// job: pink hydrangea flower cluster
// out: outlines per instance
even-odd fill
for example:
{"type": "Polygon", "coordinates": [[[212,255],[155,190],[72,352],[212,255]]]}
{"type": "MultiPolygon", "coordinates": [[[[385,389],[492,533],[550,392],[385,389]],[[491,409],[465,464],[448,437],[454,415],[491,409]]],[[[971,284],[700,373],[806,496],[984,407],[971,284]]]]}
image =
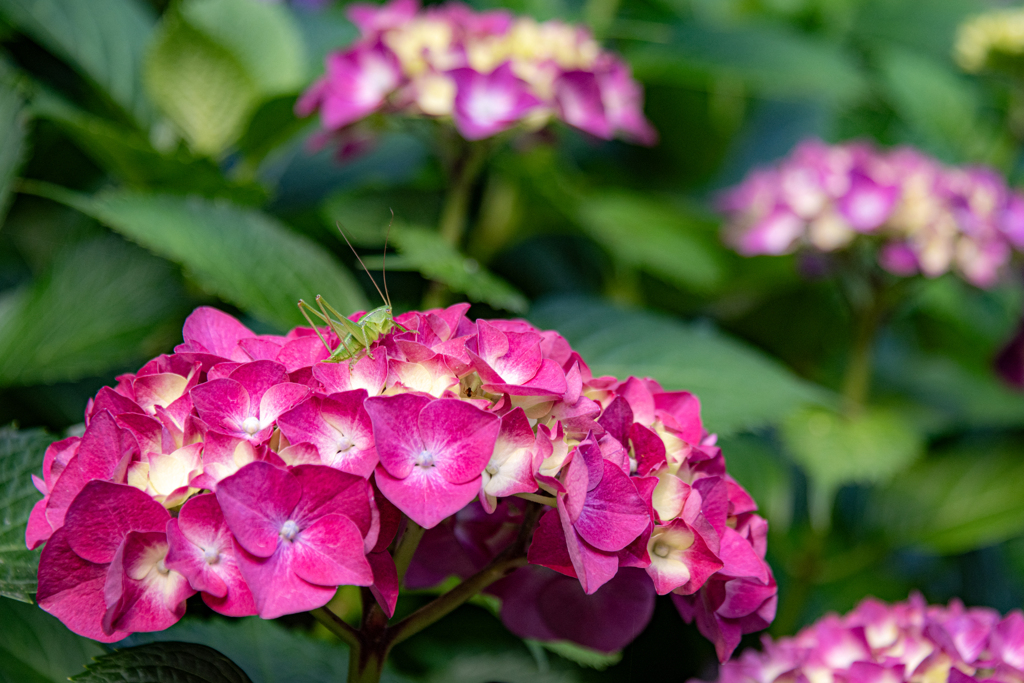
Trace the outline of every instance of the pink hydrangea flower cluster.
{"type": "Polygon", "coordinates": [[[843,616],[831,614],[793,636],[774,641],[764,636],[762,652],[751,649],[720,667],[718,683],[771,683],[775,681],[858,683],[900,683],[906,681],[1019,683],[1024,677],[1024,614],[1018,609],[1003,617],[991,608],[966,608],[958,599],[945,606],[929,606],[919,594],[913,594],[908,601],[890,605],[871,598],[864,599],[853,611],[843,616]]]}
{"type": "Polygon", "coordinates": [[[471,140],[487,138],[522,123],[533,130],[541,127],[553,116],[604,140],[619,135],[644,144],[652,144],[657,136],[642,113],[642,89],[621,59],[603,50],[586,29],[556,21],[541,22],[500,10],[478,12],[458,2],[421,10],[417,0],[394,0],[384,5],[355,4],[348,7],[349,17],[362,34],[352,46],[327,56],[326,73],[297,101],[296,112],[303,117],[319,110],[324,129],[335,132],[381,109],[451,119],[462,137],[471,140]]]}
{"type": "Polygon", "coordinates": [[[468,320],[466,303],[445,309],[405,313],[391,331],[351,360],[325,363],[329,351],[312,328],[296,328],[284,336],[257,335],[229,315],[210,308],[196,309],[183,326],[184,343],[100,391],[87,408],[85,433],[50,445],[37,486],[44,497],[33,508],[26,535],[29,548],[45,544],[40,561],[38,602],[75,632],[102,641],[115,641],[132,632],[165,629],[179,619],[194,592],[219,614],[271,618],[324,606],[340,585],[368,586],[389,617],[393,613],[400,585],[389,547],[406,518],[427,529],[405,583],[415,588],[474,573],[511,542],[529,505],[547,504],[527,551],[530,564],[492,588],[507,599],[506,621],[516,632],[540,638],[576,638],[606,649],[621,648],[623,609],[632,610],[640,629],[649,620],[655,594],[670,594],[727,657],[743,633],[765,627],[774,616],[776,584],[765,559],[767,525],[749,494],[727,474],[721,451],[702,425],[698,399],[685,391],[665,391],[651,379],[596,377],[562,336],[518,320],[468,320]],[[567,620],[565,609],[601,610],[607,619],[567,620]]]}
{"type": "Polygon", "coordinates": [[[912,148],[881,150],[862,142],[830,146],[814,139],[799,144],[792,154],[774,167],[755,170],[740,185],[727,191],[720,199],[720,208],[729,216],[726,238],[742,255],[778,255],[806,247],[827,253],[848,247],[857,237],[873,239],[878,245],[878,264],[900,277],[920,273],[933,278],[953,269],[975,286],[991,287],[1015,249],[1024,248],[1024,197],[1010,190],[1003,178],[991,169],[979,167],[948,167],[912,148]]]}

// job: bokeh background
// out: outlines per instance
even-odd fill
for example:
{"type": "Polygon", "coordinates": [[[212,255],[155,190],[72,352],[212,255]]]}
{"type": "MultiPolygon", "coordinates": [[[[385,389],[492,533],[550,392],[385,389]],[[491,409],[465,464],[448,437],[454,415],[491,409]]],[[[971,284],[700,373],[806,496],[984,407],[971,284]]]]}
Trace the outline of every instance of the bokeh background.
{"type": "MultiPolygon", "coordinates": [[[[601,141],[561,125],[496,143],[470,198],[469,231],[460,252],[432,238],[446,188],[441,126],[425,121],[372,118],[345,145],[320,139],[317,122],[292,113],[297,95],[323,72],[323,56],[357,36],[340,2],[216,0],[0,0],[0,423],[62,434],[79,428],[86,402],[99,388],[177,343],[184,318],[196,305],[217,305],[259,331],[276,332],[302,322],[294,301],[322,292],[340,311],[378,306],[377,294],[334,227],[339,221],[372,268],[379,268],[391,211],[405,238],[392,241],[387,280],[396,310],[418,309],[425,300],[473,300],[472,316],[521,316],[563,333],[598,373],[648,375],[701,396],[707,428],[718,433],[731,472],[755,496],[770,524],[769,557],[780,586],[780,609],[772,634],[788,635],[830,610],[847,610],[867,594],[894,601],[917,589],[934,603],[957,597],[1007,612],[1024,600],[1024,398],[997,378],[992,359],[1017,331],[1024,302],[1019,265],[995,288],[983,292],[952,276],[918,282],[876,339],[871,405],[897,418],[800,439],[794,416],[809,405],[835,407],[854,331],[835,277],[794,257],[741,258],[722,245],[713,197],[756,166],[777,160],[805,137],[913,145],[951,164],[990,164],[1015,184],[1021,175],[1024,87],[1012,70],[967,75],[953,57],[958,25],[1003,3],[962,0],[533,0],[472,4],[585,24],[629,62],[646,91],[646,113],[661,138],[653,148],[601,141]],[[825,490],[824,515],[808,514],[825,490]]],[[[435,681],[677,681],[715,675],[714,649],[664,599],[644,634],[617,656],[544,648],[509,635],[484,602],[467,606],[395,651],[391,676],[435,681]]],[[[190,605],[190,616],[161,638],[205,642],[233,657],[259,682],[341,680],[346,653],[302,618],[224,624],[190,605]]],[[[30,607],[0,597],[0,681],[61,680],[101,649],[75,640],[30,607]]],[[[9,533],[0,537],[0,567],[21,551],[9,533]]]]}

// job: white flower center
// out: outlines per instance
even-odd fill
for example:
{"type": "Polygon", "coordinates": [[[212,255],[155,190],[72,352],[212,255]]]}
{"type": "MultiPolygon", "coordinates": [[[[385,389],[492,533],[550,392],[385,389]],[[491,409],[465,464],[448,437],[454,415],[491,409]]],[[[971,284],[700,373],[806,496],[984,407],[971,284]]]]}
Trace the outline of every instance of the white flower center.
{"type": "Polygon", "coordinates": [[[426,451],[423,451],[415,457],[415,464],[420,467],[429,468],[435,465],[433,454],[426,451]]]}
{"type": "Polygon", "coordinates": [[[170,571],[166,566],[165,562],[162,558],[156,565],[157,571],[162,575],[167,575],[170,571]]]}
{"type": "Polygon", "coordinates": [[[661,542],[656,542],[652,550],[657,557],[664,558],[668,557],[672,550],[671,546],[665,543],[661,542]]]}
{"type": "Polygon", "coordinates": [[[354,446],[353,442],[347,437],[341,436],[338,441],[336,447],[337,448],[336,452],[339,454],[345,453],[349,450],[354,446]]]}
{"type": "Polygon", "coordinates": [[[259,431],[260,426],[259,419],[255,417],[248,417],[243,421],[242,426],[243,429],[247,434],[252,435],[259,431]]]}
{"type": "Polygon", "coordinates": [[[280,532],[280,537],[288,541],[294,541],[299,532],[299,528],[296,522],[292,520],[287,520],[282,526],[280,532]]]}
{"type": "Polygon", "coordinates": [[[212,565],[216,564],[219,560],[219,556],[220,554],[217,548],[212,547],[204,550],[203,556],[206,563],[212,565]]]}
{"type": "Polygon", "coordinates": [[[492,464],[487,464],[486,471],[489,475],[493,476],[498,473],[499,469],[496,465],[492,464]]]}

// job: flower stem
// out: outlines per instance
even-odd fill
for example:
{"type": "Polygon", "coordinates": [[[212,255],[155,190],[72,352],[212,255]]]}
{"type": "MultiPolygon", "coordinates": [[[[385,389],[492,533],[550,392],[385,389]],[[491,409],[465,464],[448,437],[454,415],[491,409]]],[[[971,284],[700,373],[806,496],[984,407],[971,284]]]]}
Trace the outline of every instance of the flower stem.
{"type": "Polygon", "coordinates": [[[489,585],[506,576],[515,569],[526,564],[526,551],[532,537],[533,531],[544,508],[536,504],[532,504],[527,507],[522,526],[516,540],[497,556],[488,565],[472,576],[388,629],[390,634],[388,647],[390,647],[407,639],[446,616],[489,585]]]}
{"type": "Polygon", "coordinates": [[[361,638],[360,633],[327,608],[328,607],[322,607],[311,611],[312,616],[340,639],[348,644],[351,648],[355,649],[359,647],[361,638]]]}
{"type": "Polygon", "coordinates": [[[412,520],[407,518],[405,530],[395,549],[394,557],[398,578],[399,585],[402,585],[406,573],[417,548],[425,532],[425,529],[412,520]]]}

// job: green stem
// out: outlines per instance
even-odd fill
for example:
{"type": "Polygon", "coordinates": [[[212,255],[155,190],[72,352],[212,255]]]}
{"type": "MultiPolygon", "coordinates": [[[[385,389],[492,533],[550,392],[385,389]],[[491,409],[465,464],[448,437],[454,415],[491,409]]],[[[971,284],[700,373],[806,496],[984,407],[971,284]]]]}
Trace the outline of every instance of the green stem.
{"type": "Polygon", "coordinates": [[[449,179],[449,184],[441,214],[439,226],[440,234],[448,244],[458,249],[465,233],[469,203],[473,188],[483,168],[489,149],[486,143],[470,142],[461,156],[453,162],[449,179]]]}
{"type": "Polygon", "coordinates": [[[402,585],[406,573],[417,548],[426,530],[412,520],[407,518],[405,530],[395,549],[394,557],[398,578],[399,585],[402,585]]]}
{"type": "Polygon", "coordinates": [[[407,639],[446,616],[488,586],[507,575],[515,569],[526,564],[526,550],[532,538],[534,528],[545,508],[536,504],[532,504],[527,507],[524,520],[516,540],[484,568],[458,585],[388,629],[390,633],[388,648],[407,639]]]}
{"type": "Polygon", "coordinates": [[[354,650],[360,647],[361,641],[360,633],[327,608],[328,607],[322,607],[311,611],[312,616],[340,639],[346,643],[354,650]]]}

